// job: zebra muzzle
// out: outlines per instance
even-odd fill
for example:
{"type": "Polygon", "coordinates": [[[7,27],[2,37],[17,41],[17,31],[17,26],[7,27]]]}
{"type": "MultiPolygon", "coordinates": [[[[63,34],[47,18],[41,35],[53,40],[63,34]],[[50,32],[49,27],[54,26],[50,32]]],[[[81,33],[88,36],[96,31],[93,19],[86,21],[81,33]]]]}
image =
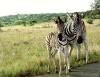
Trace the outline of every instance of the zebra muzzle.
{"type": "Polygon", "coordinates": [[[79,44],[83,43],[83,39],[82,36],[79,36],[77,40],[78,45],[79,44]]]}
{"type": "Polygon", "coordinates": [[[59,33],[58,36],[58,42],[62,45],[64,46],[67,45],[67,40],[65,36],[61,33],[59,33]]]}

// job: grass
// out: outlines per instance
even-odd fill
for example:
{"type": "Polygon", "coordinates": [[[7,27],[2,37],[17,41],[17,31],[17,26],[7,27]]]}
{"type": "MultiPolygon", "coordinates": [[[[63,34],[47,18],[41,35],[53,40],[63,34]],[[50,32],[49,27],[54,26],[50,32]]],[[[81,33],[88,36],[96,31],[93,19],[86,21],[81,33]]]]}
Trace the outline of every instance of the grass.
{"type": "MultiPolygon", "coordinates": [[[[57,30],[55,29],[54,23],[50,22],[51,23],[47,23],[37,24],[33,27],[18,27],[20,26],[12,27],[6,27],[2,28],[3,32],[0,32],[0,77],[15,77],[23,75],[30,75],[28,74],[36,75],[43,74],[47,73],[47,67],[48,63],[47,56],[48,53],[46,49],[45,42],[45,37],[49,32],[57,30]],[[50,25],[54,26],[54,27],[50,27],[50,25]]],[[[87,30],[88,36],[89,52],[90,52],[89,57],[90,55],[89,62],[93,62],[100,61],[100,33],[100,27],[94,26],[100,24],[99,22],[100,20],[96,20],[95,19],[94,24],[88,24],[86,23],[87,30]]],[[[76,61],[76,55],[73,55],[72,58],[72,63],[71,63],[73,67],[79,66],[85,64],[85,62],[83,56],[82,56],[80,61],[76,61]]],[[[51,70],[52,72],[54,69],[52,65],[51,70]]],[[[77,51],[74,52],[73,54],[77,51]]]]}

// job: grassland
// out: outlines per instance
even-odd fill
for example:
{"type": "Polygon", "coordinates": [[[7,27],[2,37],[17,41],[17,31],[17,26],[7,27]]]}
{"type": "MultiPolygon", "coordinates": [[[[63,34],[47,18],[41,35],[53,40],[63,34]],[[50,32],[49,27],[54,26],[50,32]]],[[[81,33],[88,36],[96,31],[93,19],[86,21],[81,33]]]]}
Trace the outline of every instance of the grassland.
{"type": "MultiPolygon", "coordinates": [[[[3,27],[2,30],[4,30],[0,32],[0,77],[14,77],[20,75],[20,76],[26,74],[31,74],[36,75],[43,74],[47,73],[47,67],[48,63],[47,54],[45,43],[45,37],[48,33],[52,31],[56,31],[55,26],[56,25],[52,22],[48,23],[43,23],[34,25],[34,27],[30,26],[32,27],[14,26],[16,27],[3,27]]],[[[96,20],[95,19],[94,24],[88,24],[86,23],[87,32],[88,40],[89,49],[89,53],[90,59],[89,57],[89,62],[93,62],[100,61],[100,20],[96,20]]],[[[76,61],[76,56],[74,55],[72,55],[72,63],[71,63],[73,67],[85,64],[83,57],[82,57],[80,61],[76,61]]],[[[53,65],[51,68],[51,71],[53,71],[53,65]]],[[[72,53],[76,53],[76,50],[75,52],[72,53]]],[[[83,52],[83,47],[82,50],[83,52]]]]}

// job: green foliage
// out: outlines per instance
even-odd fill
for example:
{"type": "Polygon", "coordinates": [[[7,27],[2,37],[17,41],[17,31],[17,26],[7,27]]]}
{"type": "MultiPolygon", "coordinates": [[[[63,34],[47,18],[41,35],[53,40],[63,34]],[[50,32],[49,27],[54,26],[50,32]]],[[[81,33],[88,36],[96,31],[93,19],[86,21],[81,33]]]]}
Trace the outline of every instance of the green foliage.
{"type": "Polygon", "coordinates": [[[95,19],[100,19],[100,15],[95,15],[95,19]]]}
{"type": "Polygon", "coordinates": [[[93,24],[93,19],[87,19],[87,23],[92,24],[93,24]]]}
{"type": "Polygon", "coordinates": [[[99,9],[100,11],[100,0],[94,0],[94,2],[91,7],[93,8],[91,9],[96,9],[94,10],[99,9]]]}
{"type": "Polygon", "coordinates": [[[96,19],[100,19],[100,0],[94,0],[94,3],[91,4],[91,10],[86,12],[86,17],[89,18],[96,19]]]}
{"type": "Polygon", "coordinates": [[[26,21],[22,21],[23,26],[26,26],[26,21]]]}
{"type": "MultiPolygon", "coordinates": [[[[63,20],[65,16],[66,17],[67,17],[66,14],[67,13],[55,13],[51,14],[47,13],[49,14],[24,14],[12,15],[0,17],[0,20],[3,24],[3,26],[7,26],[20,25],[26,26],[27,25],[33,26],[35,23],[47,22],[54,21],[54,18],[58,16],[60,16],[63,20]]],[[[80,14],[82,14],[83,19],[85,17],[86,18],[90,18],[95,19],[96,18],[100,18],[100,11],[90,10],[91,11],[84,12],[80,12],[80,14]]]]}
{"type": "Polygon", "coordinates": [[[36,23],[38,22],[34,21],[30,21],[29,24],[30,22],[30,26],[32,26],[36,23]]]}
{"type": "Polygon", "coordinates": [[[21,25],[23,21],[21,20],[17,20],[17,22],[16,20],[14,24],[17,25],[21,25]]]}
{"type": "Polygon", "coordinates": [[[5,23],[3,24],[5,25],[9,25],[7,26],[11,25],[9,26],[14,25],[25,25],[23,26],[30,25],[31,26],[35,24],[36,23],[46,22],[53,21],[54,17],[60,16],[63,17],[65,16],[65,13],[57,13],[59,14],[53,13],[55,14],[23,14],[13,15],[0,17],[1,22],[5,23]]]}
{"type": "Polygon", "coordinates": [[[0,27],[4,27],[4,25],[1,21],[0,23],[0,27]]]}
{"type": "MultiPolygon", "coordinates": [[[[66,14],[67,13],[54,13],[50,14],[49,13],[45,14],[24,14],[12,15],[0,17],[0,20],[3,24],[3,26],[7,26],[20,25],[26,26],[27,25],[33,26],[35,23],[47,22],[54,21],[54,18],[58,16],[60,16],[63,20],[65,16],[66,17],[67,17],[66,14]]],[[[91,11],[81,12],[79,13],[82,14],[83,19],[84,17],[87,18],[97,19],[100,18],[100,11],[98,10],[89,10],[91,11]]]]}

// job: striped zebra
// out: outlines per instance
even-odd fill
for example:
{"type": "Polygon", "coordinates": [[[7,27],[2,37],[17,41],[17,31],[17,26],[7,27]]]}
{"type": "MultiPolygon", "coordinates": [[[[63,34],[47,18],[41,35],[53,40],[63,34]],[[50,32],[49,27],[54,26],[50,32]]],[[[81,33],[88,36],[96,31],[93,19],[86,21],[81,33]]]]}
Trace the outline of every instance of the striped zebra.
{"type": "Polygon", "coordinates": [[[85,24],[83,20],[82,19],[81,15],[79,13],[75,12],[72,17],[72,20],[76,22],[76,25],[75,26],[78,38],[76,45],[77,47],[77,58],[79,61],[80,57],[80,47],[81,43],[83,43],[85,50],[84,51],[86,59],[86,64],[88,61],[88,47],[87,43],[86,30],[85,24]]]}
{"type": "MultiPolygon", "coordinates": [[[[83,36],[80,35],[79,37],[78,29],[77,29],[78,27],[76,26],[80,24],[77,24],[76,19],[77,19],[77,15],[74,20],[68,21],[67,25],[66,22],[62,21],[62,18],[61,20],[59,16],[55,22],[57,25],[59,31],[57,32],[53,32],[49,33],[47,37],[46,38],[47,49],[49,54],[48,55],[49,60],[50,64],[48,67],[48,72],[50,72],[50,66],[53,60],[53,62],[55,67],[55,71],[57,71],[56,68],[55,60],[55,56],[58,51],[59,55],[58,53],[59,56],[59,67],[60,65],[59,75],[61,75],[62,66],[61,65],[61,51],[64,55],[64,58],[66,70],[66,74],[69,72],[70,68],[70,58],[69,58],[73,49],[74,45],[76,45],[77,43],[77,46],[80,46],[78,44],[79,44],[83,42],[83,36]]],[[[78,47],[78,48],[79,51],[79,47],[78,47]]]]}

